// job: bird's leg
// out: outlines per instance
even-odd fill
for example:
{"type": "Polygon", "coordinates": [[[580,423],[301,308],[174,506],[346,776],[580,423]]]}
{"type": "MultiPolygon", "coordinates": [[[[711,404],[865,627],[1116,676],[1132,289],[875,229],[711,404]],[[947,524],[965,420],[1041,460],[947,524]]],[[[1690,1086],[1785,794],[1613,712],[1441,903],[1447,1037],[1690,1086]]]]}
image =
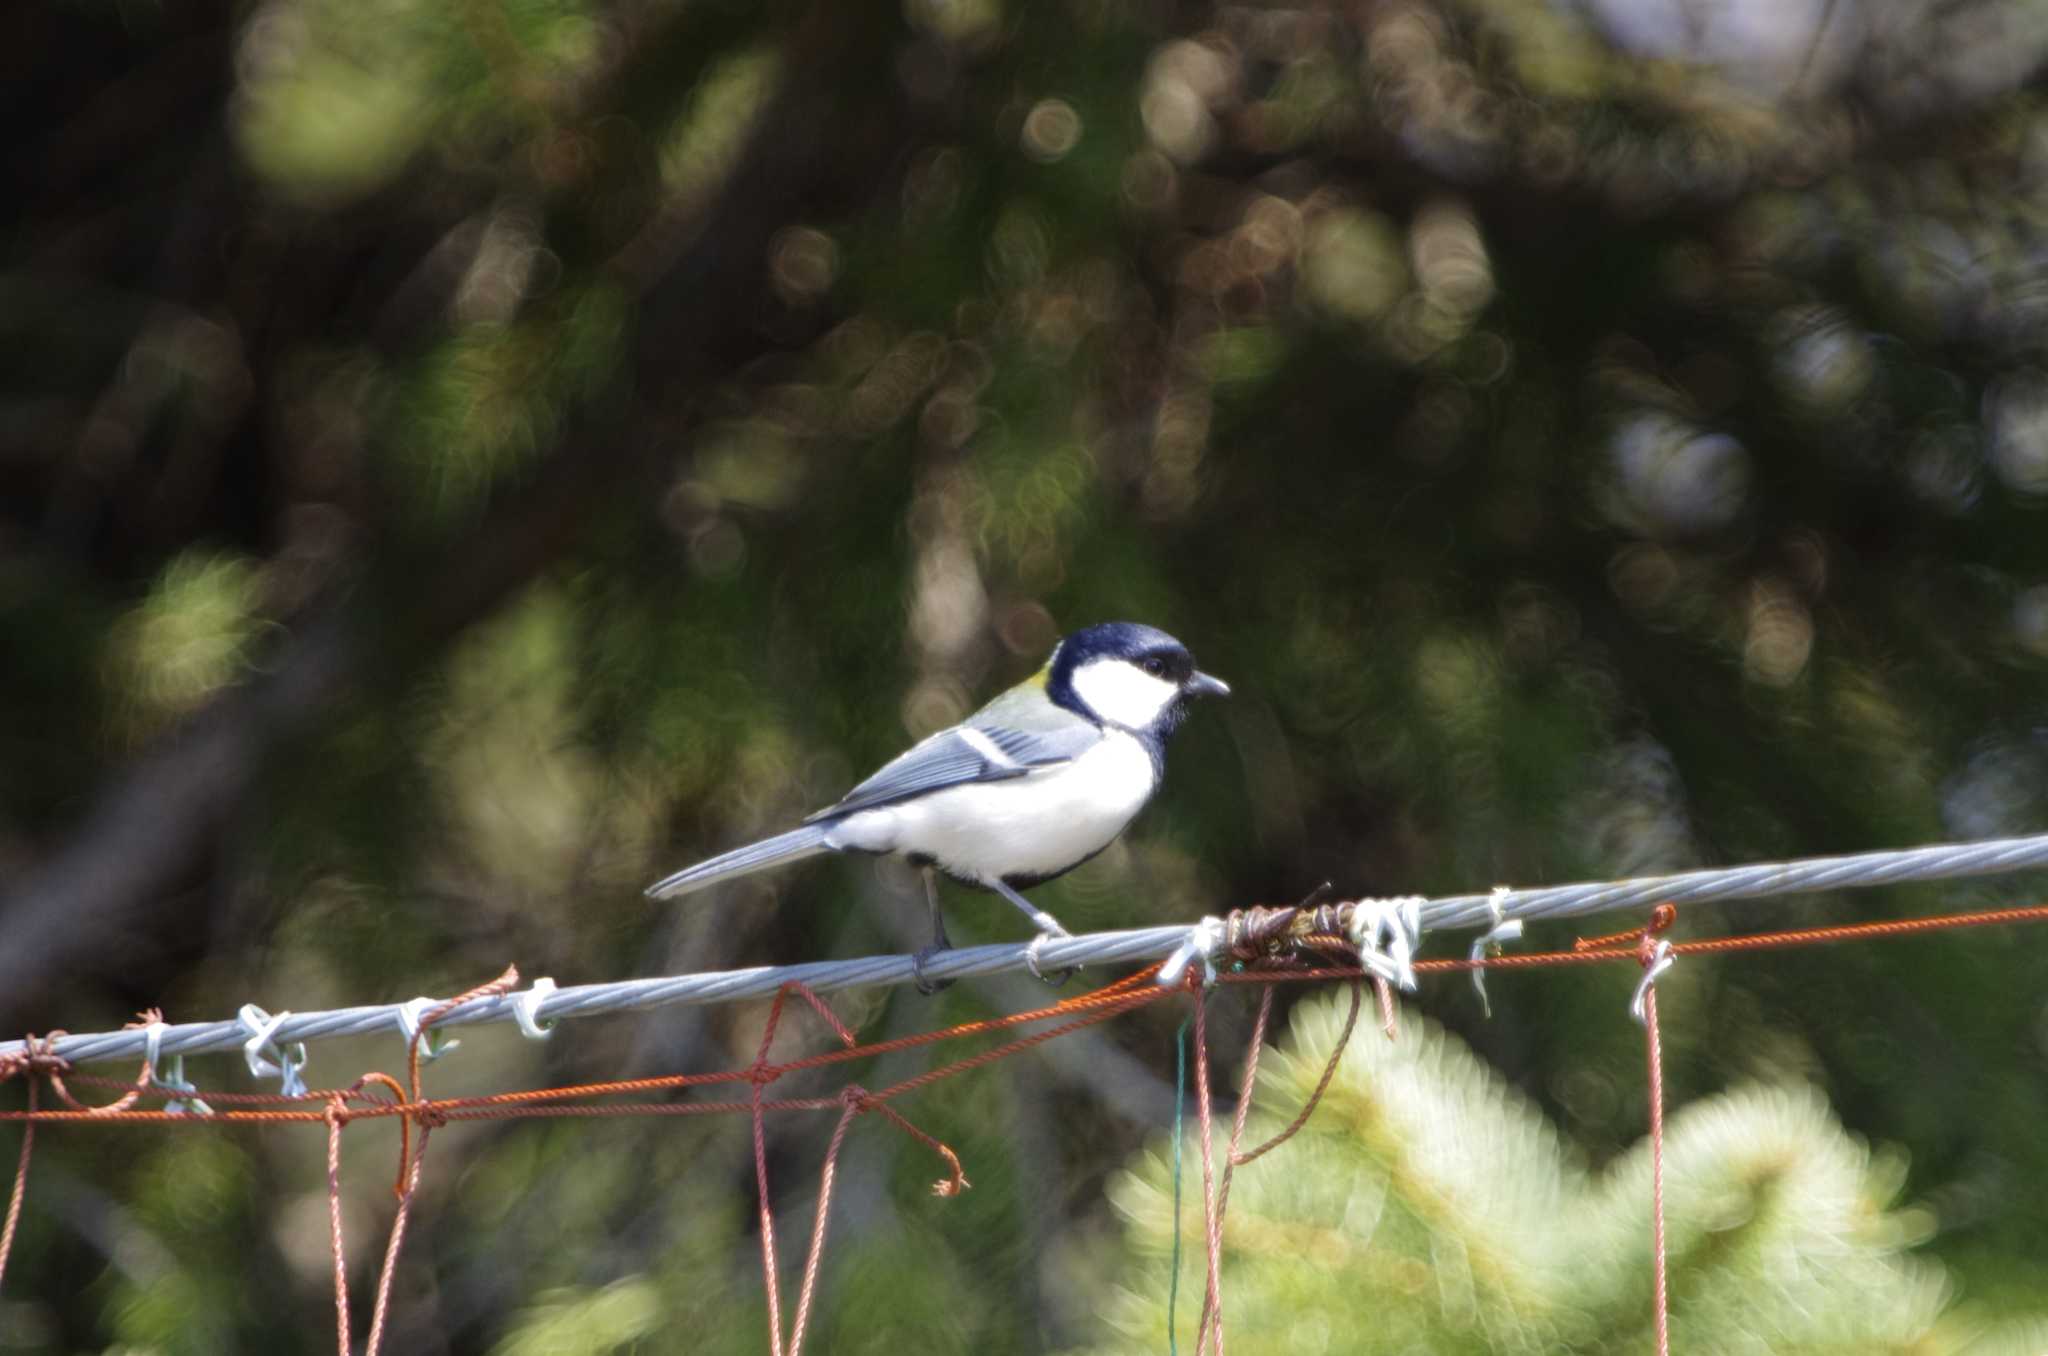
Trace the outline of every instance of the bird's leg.
{"type": "Polygon", "coordinates": [[[951,980],[930,981],[925,978],[924,968],[935,954],[951,949],[952,945],[944,928],[934,870],[926,866],[922,872],[926,889],[932,932],[932,941],[913,955],[913,976],[918,992],[928,997],[951,985],[951,980]]]}
{"type": "Polygon", "coordinates": [[[993,879],[986,882],[988,888],[998,893],[1031,920],[1040,932],[1055,937],[1067,937],[1071,935],[1053,916],[1037,907],[1001,879],[993,879]]]}
{"type": "MultiPolygon", "coordinates": [[[[1025,914],[1040,931],[1040,941],[1048,938],[1064,938],[1071,935],[1053,916],[1037,907],[999,878],[988,882],[988,886],[1025,914]]],[[[1050,985],[1057,986],[1065,983],[1079,967],[1068,967],[1049,975],[1040,970],[1035,952],[1027,954],[1027,967],[1034,977],[1050,985]]]]}

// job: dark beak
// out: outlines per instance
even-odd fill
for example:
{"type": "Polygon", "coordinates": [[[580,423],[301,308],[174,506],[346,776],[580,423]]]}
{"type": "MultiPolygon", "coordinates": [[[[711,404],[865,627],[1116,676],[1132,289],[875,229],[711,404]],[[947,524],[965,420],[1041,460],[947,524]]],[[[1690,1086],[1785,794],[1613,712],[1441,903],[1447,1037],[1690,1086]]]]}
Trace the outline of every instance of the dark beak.
{"type": "Polygon", "coordinates": [[[1183,684],[1183,690],[1187,695],[1225,697],[1230,696],[1230,688],[1225,682],[1211,675],[1197,671],[1183,684]]]}

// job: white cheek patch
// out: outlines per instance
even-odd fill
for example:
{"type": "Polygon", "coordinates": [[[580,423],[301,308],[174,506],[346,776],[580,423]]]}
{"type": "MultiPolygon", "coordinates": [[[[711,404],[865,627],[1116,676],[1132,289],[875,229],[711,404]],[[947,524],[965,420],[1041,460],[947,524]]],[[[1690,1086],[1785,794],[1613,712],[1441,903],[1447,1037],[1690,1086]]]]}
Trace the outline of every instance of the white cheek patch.
{"type": "Polygon", "coordinates": [[[1180,690],[1175,683],[1149,675],[1131,663],[1121,660],[1095,660],[1076,668],[1071,680],[1075,693],[1098,717],[1112,724],[1135,730],[1142,730],[1152,725],[1166,708],[1179,696],[1180,690]]]}

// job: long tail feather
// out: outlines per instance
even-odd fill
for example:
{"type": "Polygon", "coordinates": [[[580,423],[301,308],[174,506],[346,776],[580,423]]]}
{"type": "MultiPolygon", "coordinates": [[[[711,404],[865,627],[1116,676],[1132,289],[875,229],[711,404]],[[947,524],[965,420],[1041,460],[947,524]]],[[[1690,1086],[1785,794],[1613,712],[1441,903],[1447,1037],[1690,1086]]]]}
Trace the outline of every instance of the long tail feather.
{"type": "Polygon", "coordinates": [[[697,891],[724,880],[746,875],[778,865],[822,854],[835,850],[828,840],[829,825],[808,825],[727,852],[677,872],[648,887],[645,892],[650,898],[668,898],[697,891]]]}

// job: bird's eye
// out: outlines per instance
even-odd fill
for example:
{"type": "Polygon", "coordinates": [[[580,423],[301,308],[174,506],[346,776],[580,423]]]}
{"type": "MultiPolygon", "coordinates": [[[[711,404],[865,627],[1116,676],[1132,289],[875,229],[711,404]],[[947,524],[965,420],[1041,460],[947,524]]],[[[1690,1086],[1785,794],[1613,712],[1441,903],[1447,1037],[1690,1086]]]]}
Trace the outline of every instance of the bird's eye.
{"type": "Polygon", "coordinates": [[[1141,665],[1142,669],[1148,674],[1156,677],[1164,674],[1166,667],[1165,661],[1157,656],[1149,656],[1142,660],[1141,665]]]}

